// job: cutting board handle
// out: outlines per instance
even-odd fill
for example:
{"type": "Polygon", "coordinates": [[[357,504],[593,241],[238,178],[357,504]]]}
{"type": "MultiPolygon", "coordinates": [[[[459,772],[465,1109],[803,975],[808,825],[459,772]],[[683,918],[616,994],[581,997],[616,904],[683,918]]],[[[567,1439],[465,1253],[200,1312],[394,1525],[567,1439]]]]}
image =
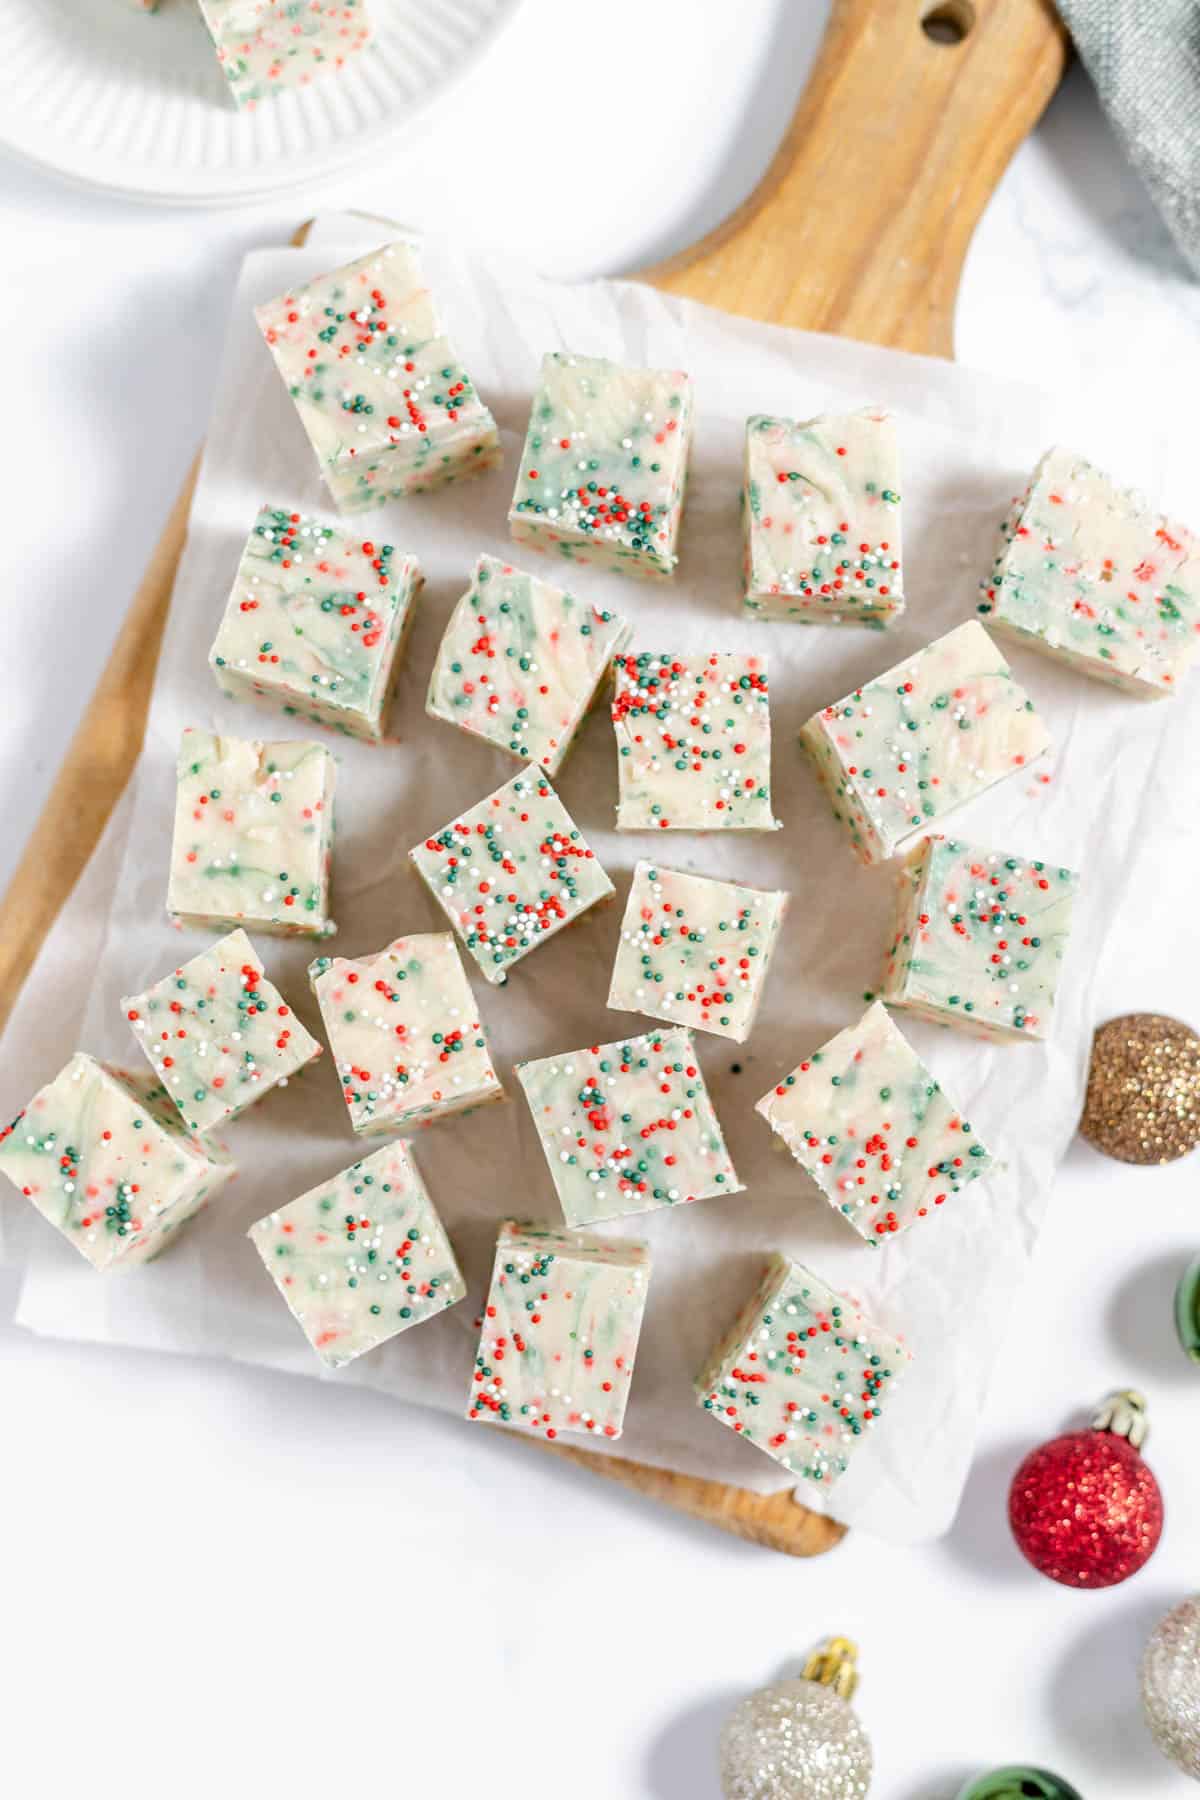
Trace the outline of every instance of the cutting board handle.
{"type": "Polygon", "coordinates": [[[954,308],[963,259],[975,225],[1013,153],[1041,115],[1062,75],[1068,51],[1067,34],[1047,0],[834,0],[830,21],[804,96],[770,170],[755,192],[730,218],[681,256],[642,275],[656,286],[768,322],[829,331],[896,348],[952,356],[954,308]]]}

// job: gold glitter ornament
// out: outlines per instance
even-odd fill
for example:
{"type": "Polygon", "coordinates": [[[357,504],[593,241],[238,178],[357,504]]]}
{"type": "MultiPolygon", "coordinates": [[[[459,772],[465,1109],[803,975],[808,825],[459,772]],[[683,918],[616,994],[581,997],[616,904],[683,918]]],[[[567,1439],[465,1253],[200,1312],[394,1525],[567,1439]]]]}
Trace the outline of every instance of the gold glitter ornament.
{"type": "Polygon", "coordinates": [[[1099,1028],[1094,1036],[1084,1109],[1078,1130],[1096,1148],[1117,1160],[1144,1165],[1169,1163],[1189,1153],[1200,1143],[1200,1036],[1189,1027],[1165,1014],[1128,1014],[1109,1021],[1099,1028]]]}
{"type": "Polygon", "coordinates": [[[721,1777],[725,1800],[861,1800],[868,1792],[874,1762],[870,1744],[849,1703],[857,1685],[856,1647],[849,1639],[835,1637],[807,1660],[801,1678],[779,1682],[754,1693],[736,1707],[723,1728],[720,1746],[721,1777]]]}
{"type": "Polygon", "coordinates": [[[1155,1628],[1147,1644],[1141,1664],[1141,1695],[1146,1724],[1158,1748],[1193,1780],[1200,1780],[1200,1596],[1191,1596],[1167,1613],[1155,1628]]]}

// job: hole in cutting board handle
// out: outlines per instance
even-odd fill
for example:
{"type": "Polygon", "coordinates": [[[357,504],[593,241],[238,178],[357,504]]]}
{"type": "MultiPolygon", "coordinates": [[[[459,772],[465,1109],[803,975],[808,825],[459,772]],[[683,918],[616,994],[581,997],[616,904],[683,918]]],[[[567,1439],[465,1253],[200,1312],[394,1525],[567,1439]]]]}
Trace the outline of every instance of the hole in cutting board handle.
{"type": "Polygon", "coordinates": [[[928,7],[922,16],[921,23],[924,33],[932,42],[945,46],[953,46],[962,43],[975,24],[974,9],[969,0],[935,0],[935,4],[928,7]]]}

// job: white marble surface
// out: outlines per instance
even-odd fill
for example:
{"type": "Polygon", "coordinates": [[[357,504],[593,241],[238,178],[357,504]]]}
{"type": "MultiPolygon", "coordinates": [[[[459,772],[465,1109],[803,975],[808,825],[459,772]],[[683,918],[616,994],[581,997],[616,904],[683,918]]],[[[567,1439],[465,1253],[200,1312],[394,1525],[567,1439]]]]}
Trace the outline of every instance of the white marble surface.
{"type": "MultiPolygon", "coordinates": [[[[6,1440],[4,1502],[6,1713],[0,1767],[27,1800],[99,1788],[125,1795],[344,1791],[561,1800],[717,1800],[712,1745],[726,1707],[833,1630],[857,1635],[865,1672],[859,1707],[878,1748],[877,1800],[950,1800],[965,1777],[1001,1760],[1038,1759],[1072,1778],[1089,1800],[1155,1800],[1193,1791],[1157,1757],[1137,1722],[1135,1660],[1149,1624],[1196,1581],[1195,1384],[1172,1339],[1169,1302],[1175,1274],[1197,1245],[1194,1163],[1139,1173],[1076,1148],[1069,1159],[1028,1291],[1011,1326],[960,1521],[942,1544],[900,1555],[860,1536],[814,1564],[789,1564],[636,1503],[519,1445],[357,1393],[219,1365],[82,1351],[0,1337],[6,1440]],[[1087,1597],[1042,1583],[1015,1556],[1002,1515],[1007,1478],[1025,1447],[1061,1428],[1108,1386],[1133,1380],[1150,1394],[1153,1461],[1168,1497],[1168,1534],[1148,1571],[1128,1587],[1087,1597]]],[[[243,249],[289,230],[320,198],[513,244],[550,271],[570,275],[629,269],[691,239],[751,187],[785,121],[825,9],[788,0],[609,0],[568,76],[553,0],[529,0],[507,37],[417,141],[386,162],[302,200],[221,215],[146,210],[68,188],[0,162],[7,418],[0,598],[10,679],[0,719],[0,882],[8,877],[204,426],[223,307],[243,249]]],[[[957,322],[960,360],[1088,394],[1177,430],[1196,403],[1200,300],[1076,71],[1004,181],[971,249],[957,322]]],[[[1143,866],[1140,907],[1095,982],[1098,1013],[1161,1007],[1200,1021],[1189,906],[1199,854],[1186,804],[1184,854],[1143,866]]]]}

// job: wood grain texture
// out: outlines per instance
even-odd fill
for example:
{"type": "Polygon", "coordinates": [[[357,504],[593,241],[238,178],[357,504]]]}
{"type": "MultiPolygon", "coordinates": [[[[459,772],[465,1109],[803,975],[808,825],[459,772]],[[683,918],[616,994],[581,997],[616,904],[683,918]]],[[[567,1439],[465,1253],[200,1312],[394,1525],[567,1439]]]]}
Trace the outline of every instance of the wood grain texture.
{"type": "MultiPolygon", "coordinates": [[[[791,127],[760,189],[729,219],[690,251],[641,277],[670,292],[775,323],[840,333],[879,344],[949,356],[957,283],[970,234],[1012,152],[1047,104],[1066,62],[1066,37],[1045,0],[835,0],[823,48],[791,127]],[[960,44],[940,44],[926,36],[921,19],[933,11],[973,22],[960,44]]],[[[132,771],[143,740],[158,653],[198,469],[196,460],[0,910],[0,1027],[46,934],[64,904],[132,771]]],[[[758,1544],[798,1557],[822,1553],[844,1536],[844,1528],[796,1503],[788,1490],[768,1496],[587,1451],[524,1440],[644,1495],[758,1544]]]]}

